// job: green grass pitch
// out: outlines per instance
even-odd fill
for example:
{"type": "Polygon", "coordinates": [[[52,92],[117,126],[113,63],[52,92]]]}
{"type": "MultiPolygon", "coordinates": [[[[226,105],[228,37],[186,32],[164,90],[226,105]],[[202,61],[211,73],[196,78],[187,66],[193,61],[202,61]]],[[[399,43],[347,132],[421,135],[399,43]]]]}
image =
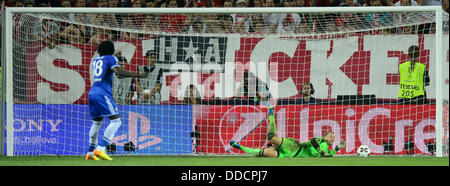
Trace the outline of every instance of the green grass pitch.
{"type": "Polygon", "coordinates": [[[84,160],[84,156],[18,156],[12,157],[0,156],[0,166],[449,166],[449,157],[440,158],[428,156],[375,156],[366,158],[351,156],[338,156],[330,158],[287,158],[283,159],[271,158],[261,158],[246,156],[134,156],[111,156],[115,159],[112,161],[88,161],[84,160]]]}

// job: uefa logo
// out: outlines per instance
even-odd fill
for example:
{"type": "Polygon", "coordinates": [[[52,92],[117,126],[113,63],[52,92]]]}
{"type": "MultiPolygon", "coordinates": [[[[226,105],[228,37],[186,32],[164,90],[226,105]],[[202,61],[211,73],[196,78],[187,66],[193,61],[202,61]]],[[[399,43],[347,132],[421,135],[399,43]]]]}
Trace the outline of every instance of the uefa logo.
{"type": "Polygon", "coordinates": [[[241,145],[256,148],[262,148],[266,146],[268,142],[266,138],[267,132],[269,126],[269,122],[267,118],[267,114],[263,112],[258,108],[254,106],[236,106],[231,108],[224,114],[220,120],[219,129],[219,134],[221,143],[226,152],[233,153],[244,153],[241,151],[239,151],[233,148],[229,145],[229,141],[233,140],[240,143],[241,145]]]}

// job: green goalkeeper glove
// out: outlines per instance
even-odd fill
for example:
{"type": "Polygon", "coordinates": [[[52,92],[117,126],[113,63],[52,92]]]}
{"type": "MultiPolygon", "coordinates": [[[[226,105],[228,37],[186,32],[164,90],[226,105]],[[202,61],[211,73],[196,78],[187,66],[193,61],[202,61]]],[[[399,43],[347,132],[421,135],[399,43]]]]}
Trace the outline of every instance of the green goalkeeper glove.
{"type": "Polygon", "coordinates": [[[345,147],[345,140],[341,140],[340,144],[339,144],[335,147],[335,151],[339,151],[341,149],[345,147]]]}

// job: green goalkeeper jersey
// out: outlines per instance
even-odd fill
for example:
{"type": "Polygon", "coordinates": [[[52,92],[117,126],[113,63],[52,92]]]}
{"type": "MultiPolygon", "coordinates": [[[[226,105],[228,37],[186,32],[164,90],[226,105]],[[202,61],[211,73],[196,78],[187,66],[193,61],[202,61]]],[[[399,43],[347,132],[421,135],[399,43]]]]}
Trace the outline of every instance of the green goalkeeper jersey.
{"type": "Polygon", "coordinates": [[[309,141],[302,143],[300,143],[301,149],[297,156],[295,157],[325,157],[327,153],[329,156],[333,156],[337,153],[336,152],[334,149],[330,151],[328,145],[322,137],[314,137],[309,141]]]}

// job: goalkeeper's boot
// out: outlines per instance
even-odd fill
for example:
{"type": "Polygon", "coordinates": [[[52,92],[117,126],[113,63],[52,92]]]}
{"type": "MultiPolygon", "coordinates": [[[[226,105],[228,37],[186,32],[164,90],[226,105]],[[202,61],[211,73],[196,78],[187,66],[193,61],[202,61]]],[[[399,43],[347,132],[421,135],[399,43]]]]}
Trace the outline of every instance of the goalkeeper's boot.
{"type": "Polygon", "coordinates": [[[100,151],[96,149],[94,151],[94,155],[95,155],[105,160],[113,160],[110,156],[105,153],[105,151],[100,151]]]}
{"type": "Polygon", "coordinates": [[[92,153],[88,153],[86,156],[86,160],[100,160],[97,156],[92,153]]]}
{"type": "Polygon", "coordinates": [[[271,116],[275,114],[274,111],[274,107],[269,101],[267,104],[268,112],[268,116],[271,116]]]}
{"type": "Polygon", "coordinates": [[[231,146],[237,149],[240,149],[240,145],[236,142],[233,140],[231,140],[230,143],[231,146]]]}

